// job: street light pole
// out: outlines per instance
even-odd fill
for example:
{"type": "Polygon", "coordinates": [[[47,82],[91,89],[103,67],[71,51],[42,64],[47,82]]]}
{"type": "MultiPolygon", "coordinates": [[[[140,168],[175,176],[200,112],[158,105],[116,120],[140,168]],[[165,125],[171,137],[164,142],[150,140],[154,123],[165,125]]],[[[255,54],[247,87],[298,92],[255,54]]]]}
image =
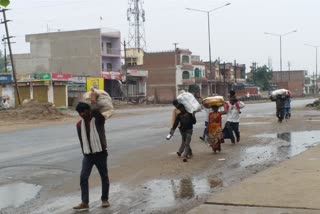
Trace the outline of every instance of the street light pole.
{"type": "MultiPolygon", "coordinates": [[[[282,35],[280,35],[280,72],[282,73],[282,35]]],[[[280,75],[282,76],[282,74],[280,75]]]]}
{"type": "Polygon", "coordinates": [[[318,70],[318,47],[320,47],[320,46],[314,45],[306,44],[304,45],[309,46],[315,48],[316,58],[316,69],[315,82],[315,86],[316,94],[318,94],[318,87],[317,83],[318,75],[317,76],[318,70]]]}
{"type": "MultiPolygon", "coordinates": [[[[210,12],[207,12],[208,24],[208,32],[209,48],[209,65],[210,75],[212,71],[212,65],[211,50],[211,41],[210,26],[210,12]]],[[[215,78],[215,88],[214,92],[216,95],[216,75],[215,78]]],[[[210,85],[210,96],[212,93],[212,85],[210,85]]]]}
{"type": "MultiPolygon", "coordinates": [[[[189,8],[185,8],[188,10],[190,10],[205,13],[207,14],[208,33],[209,49],[209,66],[210,74],[212,70],[212,66],[211,49],[211,39],[210,22],[210,13],[214,11],[227,6],[231,4],[232,3],[228,3],[226,4],[221,6],[213,9],[211,10],[201,10],[189,8]]],[[[214,92],[216,95],[216,75],[214,75],[215,77],[215,85],[214,92]]],[[[210,85],[210,94],[212,94],[212,88],[210,85]]]]}
{"type": "Polygon", "coordinates": [[[282,37],[287,35],[293,33],[297,32],[297,30],[295,30],[282,34],[277,34],[265,32],[264,34],[275,36],[278,36],[280,40],[280,72],[281,72],[280,76],[281,82],[282,80],[282,37]]]}

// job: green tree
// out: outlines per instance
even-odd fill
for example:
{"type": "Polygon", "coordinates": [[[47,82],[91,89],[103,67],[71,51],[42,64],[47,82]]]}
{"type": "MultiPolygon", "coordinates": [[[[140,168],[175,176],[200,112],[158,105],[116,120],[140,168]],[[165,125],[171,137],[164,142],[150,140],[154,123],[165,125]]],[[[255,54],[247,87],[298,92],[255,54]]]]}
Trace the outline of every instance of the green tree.
{"type": "Polygon", "coordinates": [[[4,73],[5,71],[5,58],[1,50],[0,51],[0,73],[4,73]]]}
{"type": "Polygon", "coordinates": [[[10,0],[0,0],[0,6],[6,7],[10,4],[10,0]]]}
{"type": "Polygon", "coordinates": [[[272,78],[272,71],[265,65],[261,67],[257,67],[256,71],[252,73],[252,82],[258,86],[263,90],[268,90],[270,87],[270,82],[272,78]]]}

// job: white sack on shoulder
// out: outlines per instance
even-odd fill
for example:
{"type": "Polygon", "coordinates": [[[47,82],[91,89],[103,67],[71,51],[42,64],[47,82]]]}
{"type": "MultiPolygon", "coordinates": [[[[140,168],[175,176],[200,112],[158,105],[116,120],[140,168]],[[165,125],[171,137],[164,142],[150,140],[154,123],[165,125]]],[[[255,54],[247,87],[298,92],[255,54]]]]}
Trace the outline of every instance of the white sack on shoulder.
{"type": "Polygon", "coordinates": [[[183,104],[187,111],[190,113],[201,111],[201,106],[194,96],[190,93],[188,92],[184,92],[179,95],[178,95],[177,99],[179,103],[183,104]]]}
{"type": "MultiPolygon", "coordinates": [[[[106,91],[100,90],[95,89],[94,91],[97,93],[98,93],[97,101],[96,102],[96,106],[101,113],[106,119],[112,116],[114,107],[113,106],[112,99],[106,91]]],[[[87,92],[83,95],[83,101],[91,105],[91,91],[87,92]]]]}

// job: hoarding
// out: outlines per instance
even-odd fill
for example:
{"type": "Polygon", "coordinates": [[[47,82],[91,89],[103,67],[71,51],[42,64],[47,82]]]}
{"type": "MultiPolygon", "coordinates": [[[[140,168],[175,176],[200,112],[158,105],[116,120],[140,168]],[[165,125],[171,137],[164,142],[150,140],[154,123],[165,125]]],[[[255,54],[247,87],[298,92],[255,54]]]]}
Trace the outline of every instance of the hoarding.
{"type": "Polygon", "coordinates": [[[100,90],[104,90],[104,78],[99,78],[87,77],[86,82],[86,87],[88,92],[91,88],[92,87],[93,87],[100,90]]]}

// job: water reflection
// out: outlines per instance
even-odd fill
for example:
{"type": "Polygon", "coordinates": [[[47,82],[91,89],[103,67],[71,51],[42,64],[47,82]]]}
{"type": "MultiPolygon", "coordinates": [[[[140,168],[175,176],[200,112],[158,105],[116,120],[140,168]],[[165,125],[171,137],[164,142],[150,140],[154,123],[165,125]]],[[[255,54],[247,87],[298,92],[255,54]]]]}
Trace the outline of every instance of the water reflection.
{"type": "Polygon", "coordinates": [[[259,145],[248,148],[244,150],[242,155],[243,159],[240,163],[241,166],[245,167],[247,166],[266,163],[266,161],[274,161],[283,160],[299,154],[306,150],[308,148],[312,146],[316,145],[320,143],[320,131],[306,131],[302,132],[288,132],[273,134],[264,134],[254,136],[260,138],[269,138],[274,140],[265,145],[259,145]]]}
{"type": "Polygon", "coordinates": [[[278,139],[281,139],[290,143],[291,143],[291,132],[287,132],[283,133],[278,133],[277,136],[278,139]]]}

